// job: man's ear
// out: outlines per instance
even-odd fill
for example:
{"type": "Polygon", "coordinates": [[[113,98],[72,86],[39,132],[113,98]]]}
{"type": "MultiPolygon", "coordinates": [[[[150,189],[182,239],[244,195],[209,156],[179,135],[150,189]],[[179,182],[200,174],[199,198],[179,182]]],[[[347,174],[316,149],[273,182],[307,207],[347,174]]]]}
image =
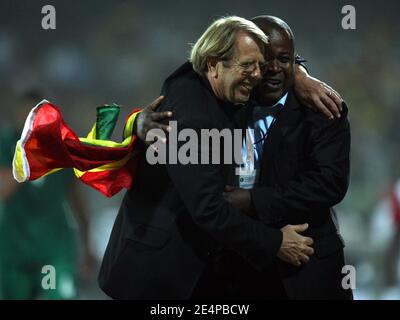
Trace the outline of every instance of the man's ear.
{"type": "Polygon", "coordinates": [[[216,58],[210,57],[212,58],[208,58],[207,62],[207,66],[208,72],[212,78],[218,78],[219,68],[218,59],[216,58]]]}

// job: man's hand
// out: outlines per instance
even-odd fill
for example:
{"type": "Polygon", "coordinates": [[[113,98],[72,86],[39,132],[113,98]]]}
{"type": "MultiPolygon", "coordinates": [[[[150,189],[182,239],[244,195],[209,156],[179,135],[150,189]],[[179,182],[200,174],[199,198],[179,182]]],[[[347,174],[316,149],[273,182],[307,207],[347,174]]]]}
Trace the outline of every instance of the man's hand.
{"type": "MultiPolygon", "coordinates": [[[[306,263],[309,261],[309,256],[315,253],[312,247],[313,241],[311,238],[302,236],[298,233],[304,232],[308,228],[308,224],[301,225],[288,225],[281,229],[283,236],[282,244],[277,256],[285,262],[296,266],[300,266],[301,262],[306,263]]],[[[237,188],[230,186],[226,186],[223,195],[226,201],[232,204],[238,208],[244,213],[251,215],[253,210],[252,209],[251,195],[249,190],[237,188]]]]}
{"type": "MultiPolygon", "coordinates": [[[[168,119],[172,117],[172,112],[168,111],[162,112],[157,112],[155,111],[159,106],[164,98],[164,96],[160,96],[150,104],[143,109],[137,117],[135,123],[134,130],[137,137],[145,143],[149,145],[152,143],[146,141],[146,136],[149,130],[154,129],[160,129],[167,133],[170,131],[170,127],[167,125],[161,123],[161,121],[168,119]]],[[[154,135],[158,139],[165,143],[167,139],[163,136],[154,135]]]]}
{"type": "Polygon", "coordinates": [[[309,75],[308,74],[304,67],[296,65],[295,74],[294,92],[301,103],[315,111],[325,114],[328,118],[333,119],[335,115],[339,119],[342,108],[343,99],[335,90],[325,83],[309,75]]]}
{"type": "Polygon", "coordinates": [[[309,256],[315,253],[312,247],[313,241],[311,238],[302,236],[298,233],[304,232],[308,228],[308,224],[304,224],[302,225],[288,225],[282,228],[283,238],[281,247],[277,255],[279,259],[295,266],[300,266],[301,262],[306,263],[309,261],[309,256]]]}
{"type": "Polygon", "coordinates": [[[226,186],[223,195],[226,201],[232,204],[236,207],[240,209],[243,213],[250,214],[251,212],[251,195],[249,191],[245,189],[237,188],[230,186],[226,186]]]}

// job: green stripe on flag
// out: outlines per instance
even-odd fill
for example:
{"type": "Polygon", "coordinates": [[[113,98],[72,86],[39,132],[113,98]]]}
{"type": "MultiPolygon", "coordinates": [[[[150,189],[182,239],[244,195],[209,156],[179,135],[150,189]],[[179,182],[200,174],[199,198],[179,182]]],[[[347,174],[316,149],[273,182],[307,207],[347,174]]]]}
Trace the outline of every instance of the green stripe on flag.
{"type": "Polygon", "coordinates": [[[96,139],[105,140],[110,140],[118,119],[120,108],[118,105],[115,104],[111,105],[105,105],[97,108],[96,131],[96,139]]]}

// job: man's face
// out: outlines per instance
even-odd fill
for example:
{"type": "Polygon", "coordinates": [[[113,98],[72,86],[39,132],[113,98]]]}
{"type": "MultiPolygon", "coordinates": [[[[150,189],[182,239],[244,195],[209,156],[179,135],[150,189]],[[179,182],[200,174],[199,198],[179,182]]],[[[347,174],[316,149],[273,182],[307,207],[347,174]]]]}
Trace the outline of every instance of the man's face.
{"type": "Polygon", "coordinates": [[[294,49],[293,44],[286,31],[281,30],[261,28],[269,38],[270,42],[266,55],[266,65],[262,81],[255,90],[257,101],[264,104],[271,105],[275,104],[281,98],[283,94],[287,92],[293,84],[294,80],[294,49]]]}
{"type": "Polygon", "coordinates": [[[237,38],[235,51],[233,57],[228,61],[219,61],[216,66],[215,71],[215,75],[214,88],[219,99],[237,104],[241,104],[245,103],[249,100],[251,91],[262,78],[262,71],[259,69],[263,67],[265,61],[263,53],[259,45],[252,37],[245,33],[239,33],[237,38]]]}

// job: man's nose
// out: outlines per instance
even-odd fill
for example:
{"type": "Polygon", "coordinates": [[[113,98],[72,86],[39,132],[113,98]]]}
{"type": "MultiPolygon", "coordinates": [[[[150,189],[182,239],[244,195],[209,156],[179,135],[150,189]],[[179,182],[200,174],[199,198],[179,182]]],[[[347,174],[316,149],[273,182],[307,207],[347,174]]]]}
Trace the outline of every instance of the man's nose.
{"type": "Polygon", "coordinates": [[[261,80],[263,75],[263,73],[259,64],[256,64],[256,66],[251,75],[253,79],[257,80],[261,80]]]}
{"type": "Polygon", "coordinates": [[[275,60],[271,60],[267,62],[266,67],[266,72],[271,73],[275,73],[279,72],[280,69],[277,61],[274,59],[275,60]]]}

